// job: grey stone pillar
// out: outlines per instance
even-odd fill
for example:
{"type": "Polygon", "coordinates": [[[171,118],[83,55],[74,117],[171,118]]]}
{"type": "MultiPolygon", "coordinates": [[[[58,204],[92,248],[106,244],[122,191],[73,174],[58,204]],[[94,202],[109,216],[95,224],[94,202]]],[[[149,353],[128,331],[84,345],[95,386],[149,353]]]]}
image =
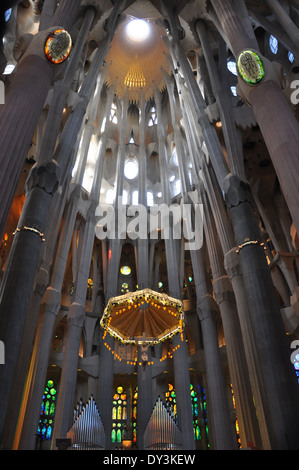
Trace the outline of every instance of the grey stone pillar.
{"type": "MultiPolygon", "coordinates": [[[[150,349],[146,347],[144,352],[146,355],[147,359],[142,358],[142,353],[143,345],[138,345],[138,364],[137,369],[138,391],[137,414],[137,444],[138,450],[142,450],[144,445],[143,442],[143,435],[152,410],[152,367],[146,363],[151,361],[150,349]]],[[[145,99],[142,89],[140,93],[139,112],[139,173],[138,177],[139,197],[138,204],[147,207],[147,160],[145,140],[146,125],[145,118],[145,99]]],[[[140,290],[149,287],[149,238],[144,239],[140,237],[137,240],[137,246],[138,286],[140,290]]]]}
{"type": "MultiPolygon", "coordinates": [[[[291,108],[280,88],[279,80],[274,71],[270,62],[263,58],[266,75],[264,80],[256,86],[248,86],[239,76],[239,91],[246,101],[250,103],[264,138],[294,223],[295,227],[299,231],[299,208],[298,204],[299,194],[298,181],[299,163],[298,159],[299,131],[299,126],[291,108]],[[267,117],[271,115],[271,121],[267,117]]],[[[231,0],[213,0],[211,1],[223,30],[231,46],[233,54],[237,58],[241,51],[248,48],[255,50],[260,54],[257,43],[245,34],[240,17],[236,14],[231,0]]]]}
{"type": "Polygon", "coordinates": [[[76,284],[74,294],[74,300],[69,309],[67,317],[67,329],[62,370],[56,408],[55,424],[53,434],[53,443],[56,438],[65,437],[68,430],[71,424],[72,411],[74,406],[75,394],[80,343],[85,316],[85,304],[86,294],[93,248],[95,228],[94,204],[92,202],[88,210],[87,217],[82,244],[82,250],[80,256],[80,269],[77,275],[76,284]]]}
{"type": "MultiPolygon", "coordinates": [[[[106,442],[105,449],[107,450],[111,448],[112,415],[113,387],[114,356],[111,352],[114,348],[114,339],[108,334],[104,335],[102,331],[100,346],[100,363],[99,374],[98,397],[98,405],[104,426],[106,442]]],[[[121,251],[121,239],[112,239],[108,245],[107,249],[111,250],[111,255],[108,260],[107,265],[107,275],[105,293],[106,304],[110,298],[116,296],[119,272],[119,263],[121,251]]]]}
{"type": "Polygon", "coordinates": [[[180,42],[179,29],[179,24],[171,0],[161,0],[162,8],[168,22],[169,32],[168,36],[172,50],[172,57],[175,62],[174,67],[178,68],[182,71],[196,114],[197,121],[201,129],[203,139],[211,159],[220,187],[222,187],[224,179],[228,173],[228,170],[224,155],[219,141],[217,137],[216,131],[209,121],[208,115],[205,111],[206,105],[203,98],[184,50],[180,42]]]}
{"type": "Polygon", "coordinates": [[[213,91],[219,109],[225,143],[228,154],[230,170],[232,174],[236,174],[244,179],[245,175],[243,157],[242,140],[237,130],[234,118],[231,95],[229,84],[226,55],[226,46],[224,42],[220,44],[218,49],[219,53],[219,69],[216,65],[208,38],[206,26],[203,21],[196,21],[195,28],[201,44],[206,62],[213,91]]]}
{"type": "Polygon", "coordinates": [[[236,404],[236,413],[239,426],[241,443],[242,447],[254,446],[261,449],[261,442],[255,407],[253,401],[251,384],[246,360],[237,310],[235,303],[233,290],[228,276],[224,276],[214,280],[213,287],[217,303],[219,306],[223,326],[231,380],[236,404]]]}
{"type": "Polygon", "coordinates": [[[53,262],[53,269],[50,283],[42,300],[40,311],[40,316],[28,375],[26,383],[26,391],[25,396],[29,400],[23,400],[22,407],[24,418],[23,423],[19,422],[19,426],[22,427],[22,432],[19,447],[21,449],[33,450],[35,447],[35,437],[38,420],[40,412],[40,406],[46,379],[52,336],[54,331],[55,321],[61,305],[61,291],[65,270],[76,218],[79,192],[78,194],[79,187],[72,194],[65,216],[61,232],[56,256],[53,262]]]}
{"type": "Polygon", "coordinates": [[[257,350],[263,376],[265,391],[271,412],[274,434],[273,440],[271,442],[272,449],[298,449],[295,429],[299,411],[298,398],[298,385],[290,359],[289,347],[286,337],[279,307],[276,300],[274,288],[261,241],[261,236],[252,206],[252,198],[249,186],[235,177],[231,176],[226,181],[224,187],[227,202],[237,243],[246,294],[249,301],[249,309],[252,327],[256,341],[257,350]]]}
{"type": "Polygon", "coordinates": [[[230,417],[225,387],[224,377],[221,362],[216,325],[216,318],[218,313],[218,309],[214,300],[209,294],[197,299],[197,303],[198,313],[201,325],[204,348],[209,401],[211,407],[210,414],[212,418],[212,428],[215,450],[237,450],[236,438],[233,434],[232,423],[230,417]]]}
{"type": "Polygon", "coordinates": [[[236,252],[237,248],[235,247],[226,253],[224,261],[225,265],[225,269],[230,279],[234,292],[237,307],[244,346],[251,385],[258,421],[261,438],[262,449],[267,450],[271,450],[271,444],[270,440],[273,435],[273,426],[271,420],[271,412],[267,398],[265,393],[262,374],[260,362],[257,351],[256,340],[253,333],[250,316],[248,311],[249,307],[244,286],[244,282],[240,265],[240,260],[236,252]]]}
{"type": "Polygon", "coordinates": [[[36,445],[36,435],[39,418],[43,392],[45,385],[51,344],[55,322],[61,303],[61,293],[51,287],[47,289],[40,308],[40,314],[30,366],[28,371],[26,385],[24,389],[24,397],[22,405],[20,417],[18,425],[21,429],[19,442],[15,441],[15,447],[19,450],[34,450],[36,445]],[[23,422],[20,420],[23,415],[23,422]]]}
{"type": "Polygon", "coordinates": [[[55,450],[55,444],[56,438],[66,437],[67,432],[72,424],[72,420],[75,397],[75,390],[77,375],[79,352],[80,344],[85,316],[85,305],[73,301],[67,317],[67,331],[64,346],[64,352],[63,365],[61,374],[59,390],[55,414],[55,423],[53,433],[53,445],[55,450]]]}
{"type": "MultiPolygon", "coordinates": [[[[114,358],[110,350],[105,346],[105,342],[113,351],[114,340],[108,333],[103,340],[103,334],[102,336],[100,350],[100,367],[99,371],[98,404],[105,431],[106,443],[106,449],[111,448],[112,412],[113,386],[113,366],[114,358]]],[[[111,251],[111,255],[107,262],[107,269],[105,287],[105,300],[106,304],[110,298],[116,296],[118,283],[120,254],[121,255],[122,238],[125,238],[126,234],[117,233],[112,235],[110,239],[108,233],[108,247],[111,251]]],[[[121,199],[123,188],[123,179],[124,161],[126,138],[126,121],[128,101],[128,96],[126,95],[122,103],[122,116],[116,168],[115,197],[115,221],[115,227],[118,227],[118,204],[121,199]]]]}
{"type": "MultiPolygon", "coordinates": [[[[49,32],[53,30],[53,26],[47,30],[41,31],[34,36],[25,54],[19,62],[16,74],[6,93],[6,102],[0,113],[0,124],[1,132],[0,143],[3,156],[0,167],[0,197],[1,201],[0,220],[0,236],[2,236],[7,217],[26,156],[49,90],[56,74],[64,70],[65,64],[53,65],[46,59],[44,52],[44,45],[49,32]],[[35,87],[37,78],[39,86],[35,87]]],[[[54,19],[61,22],[54,25],[66,28],[71,27],[79,10],[80,0],[65,0],[56,11],[54,19]]]]}
{"type": "Polygon", "coordinates": [[[149,419],[153,408],[152,395],[152,366],[147,364],[151,359],[150,349],[145,350],[146,358],[143,357],[142,345],[138,345],[137,380],[138,390],[137,413],[137,446],[138,450],[144,450],[143,438],[144,432],[149,419]]]}
{"type": "Polygon", "coordinates": [[[4,422],[13,381],[25,321],[38,264],[40,250],[47,219],[47,213],[45,209],[50,206],[52,199],[58,183],[58,168],[56,162],[50,162],[44,167],[34,167],[27,183],[27,195],[25,204],[14,239],[7,268],[2,282],[1,291],[0,320],[0,336],[6,346],[6,364],[2,367],[0,372],[1,380],[0,389],[3,396],[3,411],[0,421],[0,434],[2,434],[4,422]],[[27,211],[27,206],[33,210],[27,211]]]}
{"type": "Polygon", "coordinates": [[[204,166],[202,175],[207,195],[213,215],[214,221],[222,248],[223,253],[225,254],[224,259],[225,269],[230,279],[234,292],[238,313],[250,378],[259,424],[263,449],[270,449],[269,436],[271,432],[271,423],[266,424],[266,418],[271,415],[268,407],[268,403],[265,397],[264,388],[260,366],[260,362],[257,357],[257,349],[251,323],[248,312],[249,301],[246,296],[240,264],[240,260],[236,252],[234,236],[220,189],[217,185],[216,178],[212,170],[204,166]]]}
{"type": "MultiPolygon", "coordinates": [[[[183,439],[183,450],[191,450],[195,448],[194,434],[193,429],[193,420],[191,404],[190,385],[187,351],[184,338],[182,346],[176,350],[173,358],[174,364],[175,386],[177,397],[178,417],[183,439]]],[[[156,89],[155,96],[155,100],[158,122],[158,137],[159,159],[163,199],[164,203],[169,204],[170,198],[168,184],[168,166],[165,145],[165,131],[163,126],[161,102],[161,98],[159,93],[156,89]]],[[[165,243],[167,266],[169,293],[170,296],[180,299],[182,288],[180,285],[178,272],[179,266],[171,229],[169,238],[165,238],[165,243]]],[[[181,340],[180,335],[176,335],[173,339],[173,346],[176,347],[181,340]]]]}
{"type": "Polygon", "coordinates": [[[215,225],[210,214],[210,208],[205,194],[203,194],[204,212],[204,225],[205,237],[210,259],[213,281],[213,289],[216,301],[219,307],[221,317],[223,326],[230,374],[236,405],[236,412],[239,425],[241,442],[243,447],[247,447],[249,443],[259,448],[261,447],[261,442],[256,413],[252,396],[252,392],[243,341],[233,289],[229,278],[225,273],[223,263],[223,255],[220,249],[220,243],[216,231],[215,225]]]}
{"type": "Polygon", "coordinates": [[[89,8],[85,14],[82,25],[81,27],[69,60],[63,78],[55,83],[53,89],[53,96],[51,101],[43,134],[43,138],[38,153],[38,159],[39,163],[45,162],[54,155],[58,135],[61,124],[61,120],[66,101],[67,95],[68,94],[79,63],[80,63],[83,49],[93,20],[95,16],[95,11],[93,8],[89,8]]]}
{"type": "Polygon", "coordinates": [[[11,392],[5,425],[5,431],[2,444],[4,449],[12,449],[14,444],[14,440],[16,428],[20,414],[20,404],[24,403],[25,399],[22,400],[25,384],[33,348],[34,338],[37,330],[31,326],[38,324],[38,317],[41,300],[49,283],[49,276],[47,271],[42,267],[41,267],[36,277],[34,290],[31,296],[24,328],[18,361],[16,366],[15,375],[11,392]],[[27,315],[29,311],[31,315],[27,315]]]}
{"type": "Polygon", "coordinates": [[[207,387],[207,395],[210,406],[209,414],[211,417],[213,438],[215,449],[220,450],[236,450],[236,440],[233,435],[225,387],[224,377],[223,373],[216,329],[215,319],[218,313],[218,308],[208,289],[201,251],[190,251],[197,299],[197,311],[201,325],[204,348],[204,354],[206,367],[207,387]]]}

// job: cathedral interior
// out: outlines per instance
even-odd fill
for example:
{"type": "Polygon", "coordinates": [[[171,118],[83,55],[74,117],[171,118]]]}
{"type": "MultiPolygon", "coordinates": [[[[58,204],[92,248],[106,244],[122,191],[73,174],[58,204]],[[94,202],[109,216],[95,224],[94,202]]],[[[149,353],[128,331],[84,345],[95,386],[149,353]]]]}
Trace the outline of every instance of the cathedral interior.
{"type": "Polygon", "coordinates": [[[10,0],[1,2],[0,93],[0,394],[2,406],[0,421],[0,448],[4,450],[242,450],[299,450],[299,386],[299,151],[299,0],[10,0]]]}

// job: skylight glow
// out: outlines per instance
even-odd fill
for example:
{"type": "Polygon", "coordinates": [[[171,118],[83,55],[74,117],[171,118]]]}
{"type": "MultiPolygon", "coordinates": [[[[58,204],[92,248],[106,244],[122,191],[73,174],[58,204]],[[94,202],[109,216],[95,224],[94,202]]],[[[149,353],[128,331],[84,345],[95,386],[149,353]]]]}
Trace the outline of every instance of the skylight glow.
{"type": "Polygon", "coordinates": [[[148,22],[143,20],[136,19],[132,19],[128,24],[126,30],[129,39],[134,42],[136,43],[140,43],[145,41],[149,36],[150,32],[150,27],[148,22]]]}

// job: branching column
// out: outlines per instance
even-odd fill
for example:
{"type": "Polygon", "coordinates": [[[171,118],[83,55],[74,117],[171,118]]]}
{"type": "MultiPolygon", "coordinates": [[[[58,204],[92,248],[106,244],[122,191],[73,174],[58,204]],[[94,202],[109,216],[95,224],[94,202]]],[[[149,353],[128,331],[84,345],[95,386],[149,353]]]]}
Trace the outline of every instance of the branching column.
{"type": "MultiPolygon", "coordinates": [[[[193,429],[193,420],[191,404],[190,386],[190,382],[185,332],[183,332],[183,342],[179,334],[173,336],[173,347],[177,349],[174,354],[173,360],[174,364],[175,384],[177,399],[179,424],[182,431],[183,443],[183,449],[187,450],[191,450],[195,448],[194,434],[193,429]]],[[[158,124],[157,128],[158,134],[159,159],[163,198],[165,204],[170,204],[168,184],[168,168],[165,144],[165,133],[162,118],[161,96],[158,90],[155,91],[155,101],[157,112],[158,124]]],[[[165,238],[165,246],[166,252],[169,294],[175,298],[181,298],[182,287],[180,286],[179,275],[178,276],[179,267],[177,254],[174,245],[173,235],[171,232],[169,238],[165,238]]]]}
{"type": "Polygon", "coordinates": [[[224,270],[223,263],[223,256],[221,252],[214,222],[210,214],[210,208],[205,194],[203,194],[204,212],[204,222],[205,236],[210,260],[213,279],[214,279],[213,286],[216,301],[219,306],[223,327],[230,374],[236,405],[236,412],[240,430],[241,446],[246,447],[250,444],[260,448],[261,444],[257,419],[252,394],[251,386],[244,348],[241,330],[232,286],[229,279],[224,270]]]}
{"type": "Polygon", "coordinates": [[[54,19],[59,22],[48,29],[37,33],[33,38],[27,50],[18,65],[16,74],[6,93],[6,102],[0,112],[0,144],[2,152],[0,168],[0,197],[1,201],[0,218],[0,236],[2,236],[8,214],[25,159],[48,93],[57,72],[64,70],[65,64],[53,65],[46,59],[44,52],[44,45],[49,33],[53,31],[53,26],[60,26],[67,29],[71,27],[76,18],[81,0],[65,0],[56,11],[54,19]]]}
{"type": "MultiPolygon", "coordinates": [[[[281,91],[277,78],[270,62],[263,58],[266,74],[264,79],[256,86],[247,85],[239,76],[240,92],[251,105],[262,133],[268,149],[296,229],[299,230],[299,189],[298,185],[299,167],[298,147],[299,143],[299,126],[289,104],[281,91]]],[[[249,38],[244,32],[243,23],[235,11],[231,0],[213,0],[211,1],[223,30],[231,46],[233,54],[237,58],[244,49],[251,49],[257,51],[260,56],[257,42],[249,38]]],[[[269,2],[273,8],[278,2],[269,2]]],[[[282,14],[278,16],[282,21],[282,14]]],[[[297,38],[299,32],[295,30],[297,38]]]]}

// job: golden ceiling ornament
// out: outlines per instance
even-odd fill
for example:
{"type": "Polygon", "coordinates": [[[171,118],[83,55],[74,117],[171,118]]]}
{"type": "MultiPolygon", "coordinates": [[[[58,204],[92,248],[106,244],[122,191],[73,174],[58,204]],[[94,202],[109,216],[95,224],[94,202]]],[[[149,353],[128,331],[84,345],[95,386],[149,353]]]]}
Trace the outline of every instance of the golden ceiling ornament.
{"type": "Polygon", "coordinates": [[[111,298],[108,303],[103,313],[100,323],[101,327],[105,330],[104,337],[108,334],[124,344],[141,345],[152,344],[157,344],[166,340],[171,339],[174,335],[183,333],[184,325],[184,310],[182,301],[171,297],[166,294],[153,291],[149,289],[144,289],[139,291],[127,293],[121,296],[111,298]]]}
{"type": "Polygon", "coordinates": [[[146,81],[139,62],[137,55],[136,55],[134,60],[131,65],[125,78],[124,83],[129,89],[134,88],[144,88],[146,85],[146,81]]]}
{"type": "Polygon", "coordinates": [[[146,21],[149,28],[149,34],[147,39],[140,42],[131,40],[127,32],[127,27],[130,21],[130,17],[119,26],[115,35],[106,58],[106,63],[110,65],[106,78],[106,85],[109,87],[115,85],[115,93],[122,100],[128,91],[129,102],[138,103],[140,99],[140,94],[142,92],[146,101],[150,100],[155,95],[155,87],[161,92],[166,88],[164,73],[171,75],[171,69],[167,58],[169,53],[164,41],[165,32],[156,24],[152,21],[146,21]],[[137,86],[128,86],[130,82],[131,77],[131,84],[137,86]]]}

